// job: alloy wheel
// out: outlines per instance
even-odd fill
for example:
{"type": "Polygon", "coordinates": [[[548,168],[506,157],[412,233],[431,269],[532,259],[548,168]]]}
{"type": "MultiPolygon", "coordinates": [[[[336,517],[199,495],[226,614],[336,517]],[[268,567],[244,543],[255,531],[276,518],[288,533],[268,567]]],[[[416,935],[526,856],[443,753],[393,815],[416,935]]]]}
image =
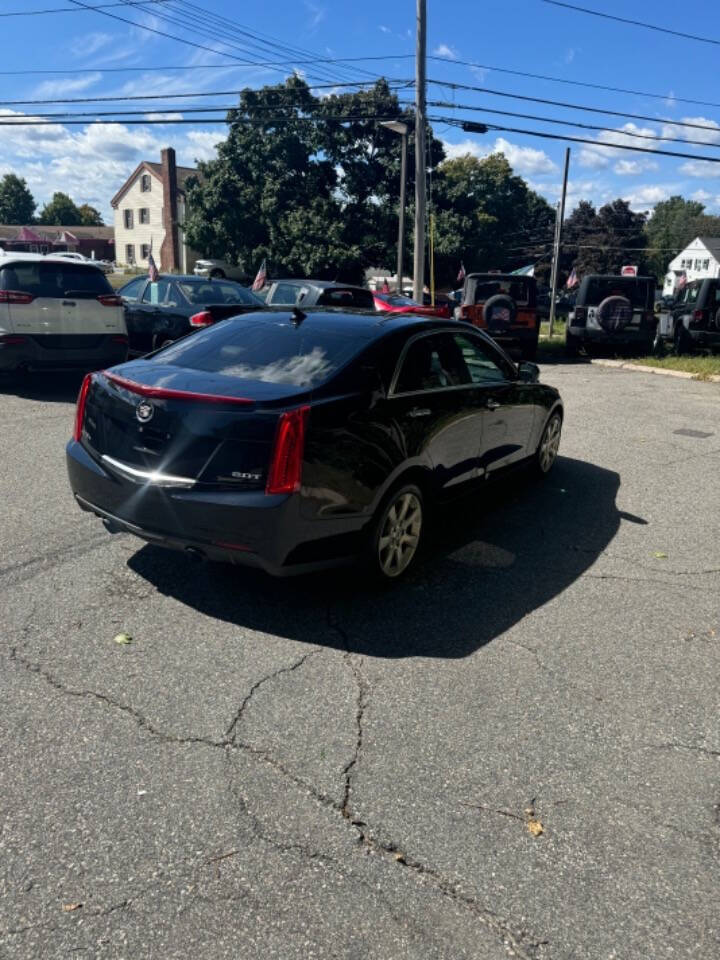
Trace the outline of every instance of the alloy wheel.
{"type": "Polygon", "coordinates": [[[386,510],[379,533],[377,544],[377,559],[381,573],[390,578],[397,577],[406,570],[416,553],[419,543],[423,517],[421,501],[415,493],[407,490],[400,492],[386,510]]]}
{"type": "Polygon", "coordinates": [[[561,434],[561,421],[559,416],[554,415],[548,423],[543,434],[538,454],[538,461],[541,472],[546,474],[550,470],[557,456],[561,434]]]}

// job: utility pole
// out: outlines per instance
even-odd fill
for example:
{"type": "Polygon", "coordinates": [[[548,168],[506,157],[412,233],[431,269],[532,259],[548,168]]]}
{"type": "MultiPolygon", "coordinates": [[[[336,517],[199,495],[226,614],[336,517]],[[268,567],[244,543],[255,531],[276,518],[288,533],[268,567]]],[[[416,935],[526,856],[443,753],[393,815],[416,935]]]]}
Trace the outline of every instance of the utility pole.
{"type": "Polygon", "coordinates": [[[566,149],[561,200],[558,204],[555,229],[554,248],[551,276],[551,298],[549,322],[549,332],[551,338],[553,334],[557,294],[557,280],[559,264],[560,248],[565,209],[570,156],[570,147],[566,149]]]}
{"type": "Polygon", "coordinates": [[[423,299],[425,247],[426,191],[426,151],[425,128],[426,72],[426,0],[417,0],[416,69],[416,111],[415,142],[415,214],[413,288],[413,299],[422,305],[423,299]]]}

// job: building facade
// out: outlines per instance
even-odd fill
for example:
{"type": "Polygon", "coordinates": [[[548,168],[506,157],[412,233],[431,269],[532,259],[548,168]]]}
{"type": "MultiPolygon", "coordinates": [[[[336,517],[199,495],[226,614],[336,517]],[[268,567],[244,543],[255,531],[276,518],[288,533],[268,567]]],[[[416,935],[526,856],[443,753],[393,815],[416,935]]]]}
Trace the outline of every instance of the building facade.
{"type": "Polygon", "coordinates": [[[185,212],[184,184],[188,177],[198,174],[195,168],[177,166],[174,148],[162,149],[160,163],[142,161],[110,202],[114,211],[116,260],[120,265],[147,268],[150,249],[158,267],[163,272],[190,273],[199,255],[185,244],[182,231],[185,212]]]}
{"type": "Polygon", "coordinates": [[[720,238],[704,237],[697,237],[676,257],[670,262],[663,286],[663,295],[673,296],[678,288],[679,281],[684,277],[684,282],[690,282],[697,279],[714,278],[720,276],[720,238]]]}
{"type": "Polygon", "coordinates": [[[96,226],[48,226],[42,225],[22,226],[0,225],[0,248],[10,252],[29,252],[45,254],[69,251],[78,252],[91,259],[115,261],[114,234],[114,227],[96,226]]]}

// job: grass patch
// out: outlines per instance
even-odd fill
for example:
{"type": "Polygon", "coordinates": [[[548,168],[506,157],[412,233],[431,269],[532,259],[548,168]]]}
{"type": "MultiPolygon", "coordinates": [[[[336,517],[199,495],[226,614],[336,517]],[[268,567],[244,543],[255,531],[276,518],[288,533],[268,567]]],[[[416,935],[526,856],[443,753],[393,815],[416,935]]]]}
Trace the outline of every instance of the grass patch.
{"type": "MultiPolygon", "coordinates": [[[[552,341],[561,340],[564,342],[565,336],[565,323],[564,319],[556,318],[553,332],[552,341]]],[[[545,341],[550,342],[551,338],[550,339],[549,321],[542,321],[540,327],[540,341],[545,341]]]]}
{"type": "Polygon", "coordinates": [[[720,375],[720,356],[716,355],[708,356],[670,356],[659,358],[655,357],[627,358],[629,362],[651,367],[655,367],[692,373],[700,380],[707,379],[713,375],[720,375]]]}

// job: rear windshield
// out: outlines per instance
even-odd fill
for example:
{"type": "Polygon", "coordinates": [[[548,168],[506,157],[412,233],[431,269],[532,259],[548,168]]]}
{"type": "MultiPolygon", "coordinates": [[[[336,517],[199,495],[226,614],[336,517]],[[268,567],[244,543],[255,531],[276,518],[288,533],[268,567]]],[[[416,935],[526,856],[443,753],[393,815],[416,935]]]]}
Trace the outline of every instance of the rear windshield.
{"type": "Polygon", "coordinates": [[[24,292],[39,297],[53,298],[71,296],[77,299],[93,299],[99,295],[113,293],[112,289],[104,274],[97,268],[69,261],[64,262],[42,261],[14,262],[3,267],[0,271],[0,288],[24,292]]]}
{"type": "Polygon", "coordinates": [[[280,324],[264,318],[238,317],[218,324],[168,347],[151,359],[154,363],[171,365],[252,380],[311,388],[327,380],[361,349],[367,341],[350,332],[309,325],[280,324]]]}
{"type": "Polygon", "coordinates": [[[374,310],[374,299],[371,291],[360,288],[329,288],[324,290],[318,299],[318,305],[360,309],[374,310]]]}
{"type": "Polygon", "coordinates": [[[655,281],[651,279],[607,276],[608,277],[591,277],[587,279],[586,284],[578,300],[582,305],[597,306],[606,298],[612,296],[619,296],[627,298],[635,308],[646,309],[652,306],[655,287],[655,281]]]}
{"type": "Polygon", "coordinates": [[[519,305],[529,305],[531,294],[530,295],[531,284],[527,281],[520,279],[499,278],[495,279],[469,278],[468,282],[469,288],[467,302],[477,304],[484,303],[493,296],[500,294],[508,295],[519,305]]]}
{"type": "Polygon", "coordinates": [[[262,306],[262,302],[248,290],[237,284],[214,280],[210,281],[202,280],[182,280],[178,285],[183,295],[192,305],[238,304],[262,306]]]}

